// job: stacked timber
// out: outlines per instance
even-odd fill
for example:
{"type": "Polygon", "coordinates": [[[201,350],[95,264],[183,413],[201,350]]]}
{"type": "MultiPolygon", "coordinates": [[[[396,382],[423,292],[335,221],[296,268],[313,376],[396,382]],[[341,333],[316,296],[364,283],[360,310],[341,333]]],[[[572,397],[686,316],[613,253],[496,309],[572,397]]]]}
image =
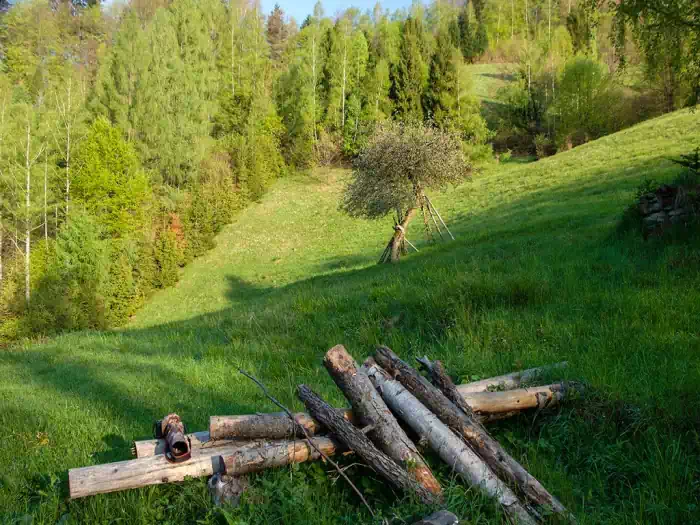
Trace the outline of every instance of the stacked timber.
{"type": "MultiPolygon", "coordinates": [[[[237,486],[228,491],[238,498],[247,483],[238,481],[238,477],[261,470],[321,459],[334,466],[372,512],[371,508],[363,496],[331,458],[338,453],[354,454],[399,492],[410,493],[426,504],[442,505],[442,486],[416,444],[426,445],[462,479],[496,501],[510,521],[523,524],[536,524],[553,515],[564,521],[574,521],[573,517],[556,497],[518,463],[487,430],[488,423],[532,409],[539,410],[561,404],[572,390],[572,385],[561,383],[535,387],[530,386],[546,369],[531,369],[462,385],[455,385],[442,364],[425,357],[417,360],[427,370],[427,378],[386,347],[381,347],[360,367],[341,344],[327,351],[323,364],[350,404],[350,408],[333,408],[308,385],[298,385],[298,397],[306,406],[307,413],[292,413],[271,396],[263,384],[247,374],[283,412],[248,415],[211,416],[208,430],[187,434],[185,438],[191,449],[189,459],[175,462],[168,452],[168,436],[133,442],[136,459],[69,470],[69,486],[71,498],[181,481],[189,477],[213,477],[209,485],[215,488],[217,502],[227,491],[224,480],[237,486]]],[[[548,368],[550,372],[566,365],[562,363],[548,368]]]]}

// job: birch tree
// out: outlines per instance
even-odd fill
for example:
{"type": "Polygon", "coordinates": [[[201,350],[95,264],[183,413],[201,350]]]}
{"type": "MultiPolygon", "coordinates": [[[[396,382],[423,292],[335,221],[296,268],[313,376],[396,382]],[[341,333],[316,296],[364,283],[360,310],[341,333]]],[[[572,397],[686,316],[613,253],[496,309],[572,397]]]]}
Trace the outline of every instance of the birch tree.
{"type": "Polygon", "coordinates": [[[85,92],[81,85],[81,79],[77,78],[72,67],[68,66],[65,71],[59,83],[53,88],[53,95],[56,114],[53,129],[53,137],[56,148],[63,155],[64,173],[64,215],[67,219],[69,214],[71,191],[71,166],[72,154],[77,142],[76,132],[84,121],[85,116],[84,96],[85,92]]]}

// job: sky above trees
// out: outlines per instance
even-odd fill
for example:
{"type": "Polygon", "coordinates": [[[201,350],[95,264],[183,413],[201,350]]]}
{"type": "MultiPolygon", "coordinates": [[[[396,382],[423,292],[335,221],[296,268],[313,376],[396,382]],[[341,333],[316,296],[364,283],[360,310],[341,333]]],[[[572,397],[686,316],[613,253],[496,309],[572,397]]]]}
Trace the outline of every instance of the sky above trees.
{"type": "MultiPolygon", "coordinates": [[[[279,4],[287,16],[295,18],[300,25],[307,16],[312,14],[316,0],[262,0],[262,6],[265,13],[271,12],[276,4],[279,4]]],[[[322,2],[325,11],[328,16],[332,16],[351,7],[356,7],[362,12],[373,9],[377,0],[325,0],[322,2]]],[[[408,8],[411,4],[411,0],[385,0],[380,2],[384,9],[388,9],[392,12],[397,9],[404,7],[408,8]]],[[[104,3],[108,5],[125,1],[123,0],[106,0],[104,3]]]]}

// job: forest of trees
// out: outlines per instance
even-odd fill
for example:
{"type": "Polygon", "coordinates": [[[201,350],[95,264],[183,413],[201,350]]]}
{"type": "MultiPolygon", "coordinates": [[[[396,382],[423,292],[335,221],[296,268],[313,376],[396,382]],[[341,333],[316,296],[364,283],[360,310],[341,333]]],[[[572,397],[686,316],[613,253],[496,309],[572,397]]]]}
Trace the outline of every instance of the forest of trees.
{"type": "Polygon", "coordinates": [[[637,0],[475,0],[459,3],[436,0],[427,6],[420,2],[390,13],[377,4],[370,13],[351,8],[327,17],[320,1],[305,21],[290,20],[279,7],[264,14],[257,0],[133,0],[125,5],[102,6],[98,0],[25,0],[0,6],[0,343],[23,336],[123,325],[153,290],[175,284],[179,268],[211,247],[215,233],[249,202],[259,199],[275,179],[288,172],[351,159],[366,145],[377,124],[387,120],[424,123],[458,134],[471,161],[492,158],[492,147],[531,149],[541,155],[594,138],[645,118],[697,102],[700,71],[697,4],[692,0],[663,1],[637,0]],[[479,61],[510,63],[515,79],[503,90],[490,130],[474,95],[468,64],[479,61]]]}

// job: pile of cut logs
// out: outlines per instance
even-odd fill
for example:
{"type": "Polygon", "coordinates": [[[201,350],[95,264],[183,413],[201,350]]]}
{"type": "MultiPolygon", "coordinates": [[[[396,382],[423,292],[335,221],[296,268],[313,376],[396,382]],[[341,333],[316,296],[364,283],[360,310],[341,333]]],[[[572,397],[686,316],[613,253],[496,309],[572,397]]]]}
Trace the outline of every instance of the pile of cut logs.
{"type": "MultiPolygon", "coordinates": [[[[537,387],[529,386],[545,369],[532,369],[462,385],[455,385],[439,361],[432,362],[426,357],[417,360],[426,372],[427,378],[401,359],[387,347],[381,347],[360,367],[342,345],[337,345],[325,354],[324,365],[351,405],[350,409],[334,409],[308,386],[299,384],[298,395],[309,412],[293,414],[277,401],[257,379],[242,372],[261,387],[267,396],[285,411],[278,413],[211,417],[209,431],[189,434],[192,458],[180,463],[169,462],[164,455],[165,442],[161,439],[135,441],[133,450],[137,459],[69,470],[70,497],[76,498],[157,484],[182,481],[187,477],[223,475],[237,477],[256,471],[319,459],[326,460],[337,467],[329,456],[352,453],[385,479],[398,491],[412,494],[425,503],[440,504],[443,489],[408,433],[417,436],[421,445],[426,444],[466,482],[497,501],[510,520],[520,524],[536,524],[552,514],[571,522],[575,519],[560,502],[513,458],[484,428],[489,422],[508,417],[528,409],[542,409],[560,404],[571,391],[581,392],[580,385],[560,383],[537,387]]],[[[367,506],[372,511],[362,495],[341,470],[337,469],[367,506]]],[[[547,369],[566,366],[562,363],[547,369]]]]}

